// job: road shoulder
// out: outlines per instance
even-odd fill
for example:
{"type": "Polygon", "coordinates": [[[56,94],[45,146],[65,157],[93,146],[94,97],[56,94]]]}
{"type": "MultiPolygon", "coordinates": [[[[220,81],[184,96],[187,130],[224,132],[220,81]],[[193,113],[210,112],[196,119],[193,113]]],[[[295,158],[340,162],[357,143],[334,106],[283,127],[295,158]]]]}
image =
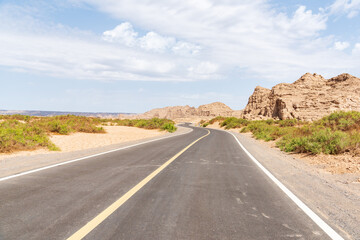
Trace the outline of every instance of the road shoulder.
{"type": "Polygon", "coordinates": [[[315,212],[331,225],[347,236],[350,239],[360,239],[360,230],[357,226],[360,221],[360,184],[355,182],[347,181],[349,175],[334,175],[310,165],[292,156],[277,149],[271,148],[252,138],[248,135],[235,132],[234,134],[249,152],[265,167],[277,178],[297,196],[315,212]]]}

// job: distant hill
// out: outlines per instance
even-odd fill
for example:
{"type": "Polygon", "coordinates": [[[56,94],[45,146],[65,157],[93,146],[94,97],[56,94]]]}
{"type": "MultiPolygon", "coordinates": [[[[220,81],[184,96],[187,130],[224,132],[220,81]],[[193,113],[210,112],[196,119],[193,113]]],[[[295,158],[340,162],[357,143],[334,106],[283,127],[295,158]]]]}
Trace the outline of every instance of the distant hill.
{"type": "Polygon", "coordinates": [[[33,116],[51,116],[66,115],[71,114],[69,115],[83,116],[90,117],[111,118],[118,118],[119,115],[128,115],[132,113],[119,113],[99,112],[72,112],[52,111],[48,111],[28,110],[0,110],[0,115],[12,115],[17,114],[33,116]]]}
{"type": "Polygon", "coordinates": [[[208,104],[202,105],[197,108],[186,105],[187,106],[173,106],[153,109],[149,111],[142,114],[130,115],[124,115],[119,117],[124,118],[136,118],[140,119],[143,118],[148,119],[156,117],[159,118],[165,118],[173,120],[186,119],[190,120],[200,118],[205,119],[209,118],[213,118],[217,116],[222,116],[226,117],[235,116],[240,117],[241,111],[232,110],[231,108],[223,103],[219,102],[215,102],[208,104]]]}

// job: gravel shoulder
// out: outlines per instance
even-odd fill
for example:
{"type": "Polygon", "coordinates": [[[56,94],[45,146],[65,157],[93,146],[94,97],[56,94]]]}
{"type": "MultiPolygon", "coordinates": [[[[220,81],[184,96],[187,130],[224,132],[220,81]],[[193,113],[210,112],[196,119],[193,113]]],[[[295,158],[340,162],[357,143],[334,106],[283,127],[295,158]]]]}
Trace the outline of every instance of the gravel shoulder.
{"type": "Polygon", "coordinates": [[[360,173],[346,174],[333,174],[314,165],[310,165],[305,161],[296,157],[295,155],[282,152],[278,149],[272,148],[267,144],[251,137],[251,134],[241,134],[234,131],[235,135],[248,151],[265,167],[316,213],[320,216],[337,231],[348,239],[360,239],[360,230],[359,226],[360,218],[360,184],[356,179],[360,178],[360,173]]]}
{"type": "MultiPolygon", "coordinates": [[[[154,133],[146,134],[141,135],[138,130],[142,131],[146,131],[146,130],[134,128],[129,129],[135,133],[125,139],[120,139],[111,135],[102,134],[100,143],[96,141],[94,134],[76,134],[75,137],[76,143],[70,139],[66,141],[66,138],[58,139],[65,147],[62,152],[50,152],[46,150],[39,150],[28,152],[23,152],[18,154],[3,156],[0,157],[0,177],[4,177],[31,170],[59,163],[92,155],[128,146],[152,140],[170,137],[188,133],[192,131],[192,129],[177,126],[178,130],[174,133],[169,133],[154,131],[154,133]],[[75,148],[70,147],[74,144],[80,145],[75,148]],[[94,145],[94,141],[98,143],[98,145],[94,145]],[[118,142],[113,144],[112,142],[118,142]],[[85,138],[87,138],[85,142],[85,138]]],[[[118,131],[117,134],[121,134],[118,131]]]]}

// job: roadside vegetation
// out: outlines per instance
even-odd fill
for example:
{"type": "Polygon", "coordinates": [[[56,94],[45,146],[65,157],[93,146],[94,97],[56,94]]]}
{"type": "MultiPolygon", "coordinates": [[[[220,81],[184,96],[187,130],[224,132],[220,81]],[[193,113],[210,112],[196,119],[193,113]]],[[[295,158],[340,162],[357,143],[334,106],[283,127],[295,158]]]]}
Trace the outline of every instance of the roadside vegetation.
{"type": "MultiPolygon", "coordinates": [[[[230,117],[223,120],[214,120],[213,122],[218,121],[220,125],[226,129],[231,129],[238,128],[241,133],[251,132],[256,139],[261,139],[267,141],[276,141],[276,146],[282,150],[288,152],[306,153],[317,154],[321,153],[334,155],[346,152],[351,152],[356,155],[360,155],[360,112],[352,111],[347,112],[341,111],[328,115],[317,121],[311,122],[305,122],[294,119],[284,120],[249,120],[230,117]]],[[[208,122],[203,122],[201,126],[207,126],[213,119],[208,122]]]]}
{"type": "Polygon", "coordinates": [[[61,150],[52,143],[49,137],[52,134],[68,135],[72,133],[80,132],[89,133],[104,133],[107,131],[100,125],[127,126],[148,129],[158,129],[163,131],[173,132],[177,129],[171,120],[155,118],[147,120],[143,119],[131,120],[105,119],[68,115],[49,117],[36,117],[21,115],[0,115],[0,153],[6,153],[24,150],[33,150],[41,147],[45,147],[52,151],[61,150]]]}
{"type": "Polygon", "coordinates": [[[147,129],[154,129],[165,130],[169,132],[175,132],[177,129],[174,124],[175,124],[172,120],[166,119],[153,118],[151,119],[111,119],[113,120],[106,119],[102,119],[104,125],[108,124],[112,125],[123,126],[135,127],[147,129]]]}

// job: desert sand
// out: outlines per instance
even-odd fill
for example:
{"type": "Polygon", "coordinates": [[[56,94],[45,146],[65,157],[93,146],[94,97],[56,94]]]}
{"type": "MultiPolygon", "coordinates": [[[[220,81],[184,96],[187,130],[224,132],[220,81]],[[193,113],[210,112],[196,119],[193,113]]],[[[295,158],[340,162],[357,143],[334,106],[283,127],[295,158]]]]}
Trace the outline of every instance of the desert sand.
{"type": "MultiPolygon", "coordinates": [[[[166,131],[150,130],[132,127],[118,126],[104,126],[107,133],[96,134],[90,133],[76,133],[69,135],[52,135],[50,138],[53,143],[61,149],[61,152],[68,152],[88,149],[110,145],[120,143],[148,138],[163,135],[167,133],[166,131]]],[[[50,151],[46,149],[39,149],[32,151],[24,151],[7,154],[0,154],[0,160],[11,157],[20,156],[26,156],[49,153],[50,151]]]]}

